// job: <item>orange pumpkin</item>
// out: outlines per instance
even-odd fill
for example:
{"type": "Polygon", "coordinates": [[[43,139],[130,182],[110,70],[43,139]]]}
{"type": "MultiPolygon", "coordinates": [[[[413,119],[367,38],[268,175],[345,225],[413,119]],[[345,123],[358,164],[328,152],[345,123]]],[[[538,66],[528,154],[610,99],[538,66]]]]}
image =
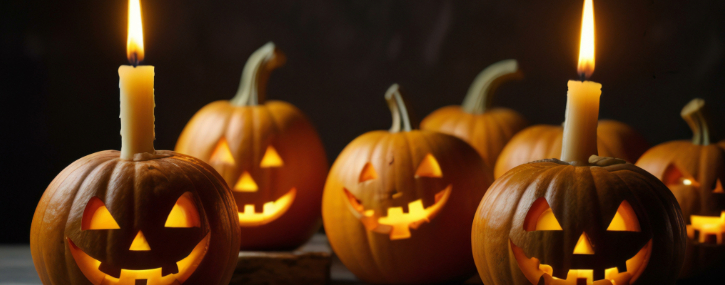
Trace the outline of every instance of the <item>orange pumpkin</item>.
{"type": "MultiPolygon", "coordinates": [[[[497,179],[514,167],[532,161],[551,158],[557,158],[561,155],[563,127],[554,125],[534,125],[521,131],[512,138],[502,151],[496,163],[493,176],[497,179]]],[[[598,153],[604,157],[617,157],[629,162],[635,162],[648,147],[646,140],[630,126],[614,120],[600,120],[597,128],[598,140],[598,153]]]]}
{"type": "Polygon", "coordinates": [[[482,160],[475,150],[462,140],[446,134],[413,129],[397,85],[393,85],[385,95],[393,115],[393,127],[388,131],[374,131],[363,134],[354,140],[341,152],[330,171],[323,196],[323,220],[329,241],[337,256],[355,275],[366,282],[377,283],[436,283],[466,279],[475,273],[470,244],[470,227],[476,207],[492,179],[482,160]]]}
{"type": "Polygon", "coordinates": [[[44,284],[119,284],[123,285],[144,284],[228,284],[235,269],[240,235],[236,218],[236,206],[227,185],[210,166],[195,158],[169,151],[136,154],[133,160],[120,159],[120,151],[102,151],[84,157],[70,165],[54,179],[43,195],[36,209],[31,228],[31,252],[35,266],[44,284]]]}
{"type": "Polygon", "coordinates": [[[183,131],[176,145],[176,151],[197,157],[207,162],[217,170],[232,189],[239,211],[238,217],[243,235],[241,250],[272,250],[293,249],[306,242],[319,227],[321,198],[328,165],[322,144],[313,126],[301,111],[288,103],[280,101],[271,101],[264,103],[264,92],[267,80],[272,70],[284,63],[284,56],[271,42],[253,53],[245,66],[239,91],[231,101],[216,101],[205,106],[192,118],[183,131]]]}
{"type": "Polygon", "coordinates": [[[481,156],[489,169],[493,170],[497,159],[506,144],[513,136],[527,125],[525,118],[517,112],[507,108],[492,108],[493,94],[499,85],[509,79],[520,77],[517,61],[512,59],[496,63],[483,70],[474,80],[461,106],[449,106],[436,110],[421,121],[421,129],[441,132],[459,137],[475,148],[481,156]]]}
{"type": "Polygon", "coordinates": [[[612,285],[655,284],[673,284],[683,262],[686,235],[680,209],[674,197],[658,179],[645,171],[622,160],[592,156],[588,166],[551,159],[519,165],[496,180],[487,192],[478,209],[472,230],[473,253],[483,284],[541,284],[554,285],[577,284],[612,285]]]}
{"type": "Polygon", "coordinates": [[[722,271],[725,260],[725,194],[722,183],[725,179],[725,141],[716,142],[715,135],[712,123],[708,118],[704,100],[694,99],[682,109],[681,115],[691,128],[694,134],[692,140],[681,140],[662,143],[645,152],[636,164],[648,171],[663,181],[674,194],[681,206],[686,223],[689,238],[685,265],[680,277],[689,277],[702,273],[707,270],[717,274],[722,271]]]}

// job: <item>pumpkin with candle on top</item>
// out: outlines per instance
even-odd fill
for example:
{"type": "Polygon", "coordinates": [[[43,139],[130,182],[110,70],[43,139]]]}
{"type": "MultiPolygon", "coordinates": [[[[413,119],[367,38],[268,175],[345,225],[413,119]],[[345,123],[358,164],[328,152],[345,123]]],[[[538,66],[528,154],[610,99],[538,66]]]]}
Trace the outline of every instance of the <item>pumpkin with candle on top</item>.
{"type": "Polygon", "coordinates": [[[320,226],[320,215],[321,197],[328,166],[323,146],[314,128],[304,114],[291,104],[280,101],[264,101],[266,84],[272,70],[282,65],[285,58],[273,43],[268,43],[251,55],[244,69],[238,93],[231,101],[222,100],[210,103],[197,112],[184,129],[176,145],[175,151],[197,157],[213,166],[221,175],[232,190],[239,210],[238,217],[244,238],[240,247],[244,250],[275,250],[294,249],[307,241],[320,226]]]}
{"type": "Polygon", "coordinates": [[[668,186],[677,199],[682,209],[684,218],[687,224],[688,244],[685,263],[680,277],[693,277],[706,271],[717,274],[722,271],[725,260],[725,192],[722,185],[725,180],[725,141],[717,142],[714,121],[709,119],[704,100],[694,99],[682,109],[681,116],[688,124],[694,133],[692,140],[682,140],[667,142],[656,146],[644,153],[636,164],[660,179],[668,186]]]}
{"type": "Polygon", "coordinates": [[[390,87],[385,96],[393,115],[393,127],[388,131],[374,131],[363,134],[354,140],[341,152],[330,171],[323,196],[323,219],[328,239],[337,256],[358,278],[370,283],[406,283],[410,284],[435,283],[464,280],[474,274],[475,268],[471,255],[470,227],[476,207],[492,179],[482,160],[473,148],[458,138],[440,133],[413,129],[397,84],[390,87]]]}
{"type": "MultiPolygon", "coordinates": [[[[494,177],[497,179],[516,166],[532,161],[560,157],[562,144],[563,126],[549,125],[534,125],[519,132],[511,139],[501,152],[494,169],[494,177]]],[[[616,157],[632,163],[637,161],[640,155],[646,151],[649,146],[645,139],[635,130],[627,124],[613,120],[600,120],[597,127],[599,156],[608,157],[616,157]]]]}
{"type": "Polygon", "coordinates": [[[475,148],[482,157],[489,170],[493,170],[497,159],[506,144],[513,136],[527,125],[526,120],[517,112],[507,108],[492,108],[493,94],[500,84],[510,79],[520,77],[521,73],[518,70],[518,64],[516,60],[510,59],[495,63],[482,71],[474,80],[461,106],[449,106],[436,110],[421,121],[421,129],[441,132],[459,137],[475,148]]]}

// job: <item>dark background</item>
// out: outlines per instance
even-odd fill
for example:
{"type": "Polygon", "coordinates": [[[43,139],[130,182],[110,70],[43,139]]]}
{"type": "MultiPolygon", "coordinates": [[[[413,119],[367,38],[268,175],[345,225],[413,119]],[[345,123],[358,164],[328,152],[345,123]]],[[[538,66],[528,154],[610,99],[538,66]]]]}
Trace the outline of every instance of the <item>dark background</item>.
{"type": "MultiPolygon", "coordinates": [[[[521,111],[532,123],[560,124],[564,118],[567,80],[575,78],[582,5],[582,0],[518,1],[240,1],[142,0],[147,64],[156,66],[156,149],[172,149],[183,127],[197,110],[211,101],[231,98],[236,91],[242,68],[250,53],[265,43],[273,40],[288,56],[287,64],[273,73],[269,83],[268,98],[288,101],[302,109],[319,129],[331,163],[348,142],[366,131],[389,128],[390,116],[382,95],[391,83],[401,83],[419,118],[442,106],[460,103],[472,79],[487,65],[506,58],[518,58],[526,78],[501,86],[495,103],[521,111]]],[[[0,243],[27,243],[32,215],[41,194],[56,174],[76,159],[96,151],[120,148],[118,65],[127,64],[125,56],[127,4],[125,0],[83,1],[40,1],[4,0],[1,9],[2,49],[0,63],[0,176],[0,243]]],[[[621,120],[637,128],[652,144],[690,137],[690,132],[679,116],[680,109],[693,97],[704,98],[718,114],[725,110],[725,1],[595,0],[597,62],[592,80],[602,83],[601,117],[621,120]]]]}

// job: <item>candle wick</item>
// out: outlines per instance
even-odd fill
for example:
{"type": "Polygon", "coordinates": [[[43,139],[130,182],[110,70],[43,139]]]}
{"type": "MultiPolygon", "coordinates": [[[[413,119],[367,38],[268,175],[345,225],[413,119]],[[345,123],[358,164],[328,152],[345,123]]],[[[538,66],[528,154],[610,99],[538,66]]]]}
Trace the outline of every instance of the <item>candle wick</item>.
{"type": "Polygon", "coordinates": [[[586,74],[584,73],[579,73],[580,79],[583,83],[586,79],[586,74]]]}
{"type": "Polygon", "coordinates": [[[129,61],[135,69],[137,67],[138,63],[139,63],[138,58],[137,52],[132,52],[130,56],[129,61]]]}

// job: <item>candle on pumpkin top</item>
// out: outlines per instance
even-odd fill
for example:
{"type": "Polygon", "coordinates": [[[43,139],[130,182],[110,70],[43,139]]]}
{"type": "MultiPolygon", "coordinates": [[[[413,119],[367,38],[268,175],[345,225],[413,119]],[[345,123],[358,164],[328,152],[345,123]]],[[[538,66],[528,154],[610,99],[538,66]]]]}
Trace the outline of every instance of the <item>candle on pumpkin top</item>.
{"type": "Polygon", "coordinates": [[[572,80],[568,81],[567,105],[562,144],[561,160],[578,164],[588,164],[589,156],[597,154],[597,124],[599,108],[599,102],[602,84],[585,80],[594,72],[594,17],[592,0],[585,0],[583,11],[578,72],[583,80],[572,80]]]}
{"type": "Polygon", "coordinates": [[[154,128],[154,67],[149,65],[145,66],[137,65],[143,60],[144,54],[141,13],[139,0],[130,0],[129,5],[127,49],[127,58],[132,65],[123,65],[119,67],[120,87],[121,119],[121,132],[122,138],[121,159],[132,160],[136,153],[154,153],[153,141],[155,137],[154,128]]]}

